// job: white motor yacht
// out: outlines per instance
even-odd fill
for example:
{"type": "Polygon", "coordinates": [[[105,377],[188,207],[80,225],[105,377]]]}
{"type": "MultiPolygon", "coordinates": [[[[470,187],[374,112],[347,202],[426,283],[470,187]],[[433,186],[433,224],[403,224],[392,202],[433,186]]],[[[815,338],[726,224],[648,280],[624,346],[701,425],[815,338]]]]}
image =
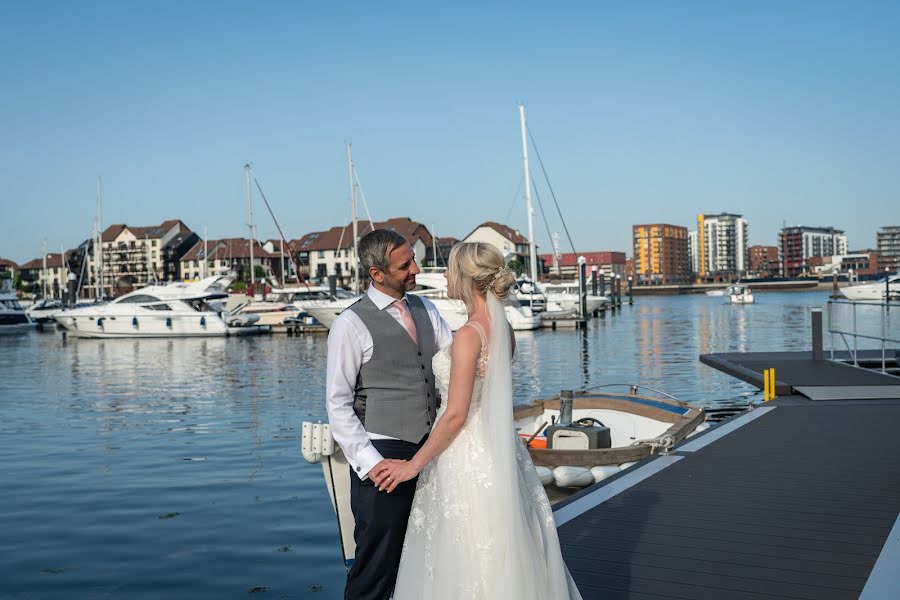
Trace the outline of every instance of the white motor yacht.
{"type": "MultiPolygon", "coordinates": [[[[539,285],[542,290],[547,302],[554,302],[560,306],[564,310],[571,310],[580,311],[579,285],[578,281],[563,281],[555,283],[546,282],[539,285]]],[[[590,294],[590,287],[588,283],[587,306],[588,313],[592,313],[603,308],[609,301],[608,297],[599,295],[595,296],[590,294]]]]}
{"type": "Polygon", "coordinates": [[[735,284],[728,287],[725,293],[726,298],[728,303],[733,304],[751,304],[755,302],[754,297],[749,287],[741,284],[735,284]]]}
{"type": "Polygon", "coordinates": [[[62,301],[49,298],[45,298],[31,305],[26,311],[29,317],[39,325],[52,324],[55,320],[54,318],[57,312],[64,310],[65,307],[62,301]]]}
{"type": "Polygon", "coordinates": [[[882,302],[900,299],[900,272],[872,283],[856,285],[840,288],[839,292],[846,298],[853,301],[870,302],[882,302]]]}
{"type": "Polygon", "coordinates": [[[0,334],[11,334],[24,332],[35,328],[35,323],[27,314],[25,310],[19,302],[17,297],[8,280],[4,280],[4,286],[0,291],[0,334]]]}
{"type": "Polygon", "coordinates": [[[297,319],[307,314],[307,308],[312,307],[324,306],[333,301],[352,299],[359,297],[341,288],[337,288],[333,295],[328,285],[312,285],[273,289],[266,301],[255,301],[242,309],[244,313],[258,314],[260,316],[259,325],[277,325],[284,324],[286,320],[297,319]]]}
{"type": "MultiPolygon", "coordinates": [[[[167,285],[151,285],[126,294],[108,303],[58,312],[55,316],[56,321],[69,333],[78,337],[94,338],[224,336],[229,334],[228,315],[217,309],[217,304],[229,296],[215,285],[218,276],[191,283],[178,282],[167,285]]],[[[253,318],[244,320],[246,325],[252,324],[253,318]]]]}

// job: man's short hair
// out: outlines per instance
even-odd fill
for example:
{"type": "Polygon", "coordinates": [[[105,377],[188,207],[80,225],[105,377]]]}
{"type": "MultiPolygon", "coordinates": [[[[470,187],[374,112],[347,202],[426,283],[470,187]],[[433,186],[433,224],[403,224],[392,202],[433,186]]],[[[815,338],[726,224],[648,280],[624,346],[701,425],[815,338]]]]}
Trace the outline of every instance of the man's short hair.
{"type": "Polygon", "coordinates": [[[365,273],[370,275],[370,268],[374,267],[383,272],[388,272],[390,264],[389,255],[394,249],[408,243],[406,239],[394,230],[382,229],[375,229],[361,238],[358,244],[359,259],[365,273]]]}

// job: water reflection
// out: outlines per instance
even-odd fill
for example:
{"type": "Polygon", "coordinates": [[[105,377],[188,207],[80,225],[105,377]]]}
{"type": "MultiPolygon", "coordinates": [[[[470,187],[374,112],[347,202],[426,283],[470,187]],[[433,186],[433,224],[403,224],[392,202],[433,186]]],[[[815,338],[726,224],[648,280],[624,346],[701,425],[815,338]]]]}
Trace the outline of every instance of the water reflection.
{"type": "MultiPolygon", "coordinates": [[[[249,588],[268,586],[272,596],[296,596],[312,586],[325,586],[323,597],[340,597],[343,576],[336,530],[318,466],[305,464],[299,456],[299,422],[324,419],[325,337],[155,340],[63,340],[56,334],[31,335],[0,339],[0,486],[5,492],[0,498],[0,564],[5,594],[40,597],[87,597],[91,596],[216,598],[245,596],[249,588]]],[[[653,386],[692,402],[707,404],[759,398],[757,390],[698,363],[700,353],[810,349],[809,309],[825,305],[827,293],[763,294],[753,306],[729,306],[709,296],[638,298],[635,304],[591,322],[586,330],[518,332],[513,376],[517,403],[552,395],[561,390],[624,382],[653,386]]],[[[882,326],[877,312],[858,308],[857,325],[861,331],[877,334],[882,326]]],[[[888,315],[886,328],[899,338],[900,309],[888,315]]],[[[850,329],[853,315],[835,310],[835,324],[850,329]]]]}

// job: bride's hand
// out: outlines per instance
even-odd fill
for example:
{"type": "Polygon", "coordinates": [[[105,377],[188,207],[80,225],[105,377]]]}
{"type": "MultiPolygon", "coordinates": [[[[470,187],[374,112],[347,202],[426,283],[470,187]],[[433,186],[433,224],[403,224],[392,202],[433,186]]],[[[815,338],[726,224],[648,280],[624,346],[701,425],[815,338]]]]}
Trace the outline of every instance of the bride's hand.
{"type": "Polygon", "coordinates": [[[379,475],[375,482],[380,491],[393,492],[399,484],[412,479],[418,475],[420,470],[415,467],[411,462],[404,460],[395,460],[390,461],[388,465],[379,475]]]}

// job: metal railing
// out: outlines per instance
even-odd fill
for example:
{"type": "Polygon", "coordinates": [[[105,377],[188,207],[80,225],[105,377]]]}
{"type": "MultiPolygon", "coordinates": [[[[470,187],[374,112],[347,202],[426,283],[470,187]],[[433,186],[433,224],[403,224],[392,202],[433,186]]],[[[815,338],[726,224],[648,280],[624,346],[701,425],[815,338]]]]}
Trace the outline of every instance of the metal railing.
{"type": "Polygon", "coordinates": [[[831,341],[830,358],[834,361],[835,343],[835,335],[839,335],[851,356],[854,366],[859,366],[859,339],[865,339],[879,341],[881,352],[881,372],[886,373],[887,353],[887,343],[900,344],[900,340],[887,337],[887,314],[892,307],[896,310],[900,310],[900,302],[884,301],[864,302],[858,301],[829,299],[828,304],[828,329],[831,341]],[[877,336],[860,333],[858,328],[857,311],[858,305],[869,308],[880,307],[880,321],[881,335],[877,336]],[[847,305],[851,307],[852,331],[844,331],[835,327],[833,305],[847,305]],[[847,337],[852,338],[852,348],[848,342],[847,337]]]}

